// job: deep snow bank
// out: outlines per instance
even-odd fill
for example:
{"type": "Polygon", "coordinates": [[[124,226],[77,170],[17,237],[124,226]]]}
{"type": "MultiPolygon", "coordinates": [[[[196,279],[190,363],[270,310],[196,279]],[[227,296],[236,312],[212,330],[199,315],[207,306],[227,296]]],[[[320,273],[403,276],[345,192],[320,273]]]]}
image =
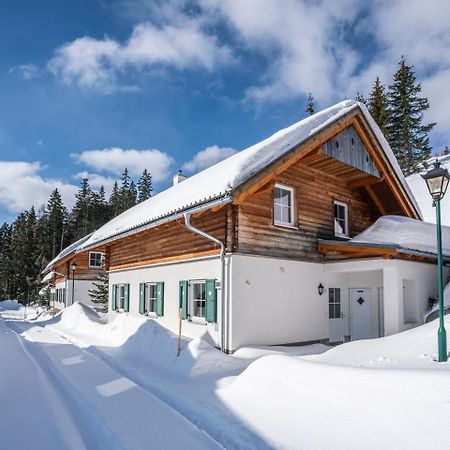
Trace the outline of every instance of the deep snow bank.
{"type": "Polygon", "coordinates": [[[348,450],[415,449],[447,449],[450,436],[450,430],[447,425],[448,403],[450,399],[450,378],[445,371],[390,370],[384,369],[376,370],[320,364],[286,356],[265,356],[252,364],[228,387],[218,391],[218,395],[235,415],[275,448],[294,449],[344,449],[348,450]]]}
{"type": "MultiPolygon", "coordinates": [[[[438,319],[428,323],[401,333],[382,338],[350,342],[336,347],[323,354],[307,357],[312,360],[332,364],[355,366],[374,367],[409,368],[415,368],[450,369],[450,363],[436,363],[437,353],[437,339],[438,319]]],[[[450,316],[445,316],[446,329],[450,331],[450,316]]],[[[447,334],[448,347],[450,350],[450,333],[447,334]]]]}
{"type": "Polygon", "coordinates": [[[174,333],[158,324],[156,320],[149,320],[144,317],[133,317],[127,314],[120,314],[113,321],[106,323],[94,310],[78,302],[63,311],[58,322],[48,325],[59,333],[64,335],[81,347],[97,346],[100,350],[108,346],[108,354],[132,366],[148,365],[156,368],[169,370],[173,373],[189,374],[193,375],[210,374],[225,367],[229,370],[233,366],[242,367],[243,361],[234,360],[213,347],[204,340],[182,338],[182,352],[177,358],[178,339],[174,333]]]}
{"type": "Polygon", "coordinates": [[[2,300],[4,301],[0,301],[0,311],[5,311],[10,310],[15,311],[13,310],[18,310],[20,309],[22,305],[16,300],[2,300]]]}

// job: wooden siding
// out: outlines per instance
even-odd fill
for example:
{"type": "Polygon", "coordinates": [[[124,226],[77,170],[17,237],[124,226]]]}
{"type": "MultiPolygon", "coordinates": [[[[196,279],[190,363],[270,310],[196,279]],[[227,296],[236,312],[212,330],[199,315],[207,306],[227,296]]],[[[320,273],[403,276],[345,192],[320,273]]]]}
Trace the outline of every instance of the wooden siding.
{"type": "MultiPolygon", "coordinates": [[[[218,246],[209,240],[194,233],[184,226],[184,220],[180,219],[140,233],[121,240],[110,246],[108,250],[109,270],[121,268],[140,266],[165,261],[171,261],[218,253],[218,246]]],[[[193,217],[191,221],[192,224],[224,242],[228,223],[228,215],[227,208],[223,207],[217,211],[209,211],[198,217],[193,217]]]]}
{"type": "Polygon", "coordinates": [[[317,239],[334,239],[334,213],[333,200],[341,201],[348,204],[349,218],[349,229],[350,237],[358,234],[374,222],[380,215],[361,188],[351,189],[344,178],[331,176],[303,164],[299,162],[289,168],[272,182],[270,189],[266,189],[260,193],[255,193],[239,206],[238,219],[238,251],[247,253],[316,261],[322,260],[322,256],[318,249],[317,239]],[[273,188],[275,181],[295,188],[295,230],[273,225],[273,188]]]}
{"type": "Polygon", "coordinates": [[[352,167],[359,169],[361,171],[374,176],[379,177],[380,175],[379,171],[364,145],[364,144],[353,126],[349,126],[338,134],[326,142],[324,146],[324,154],[345,163],[352,167]]]}
{"type": "MultiPolygon", "coordinates": [[[[71,257],[61,261],[54,269],[57,272],[65,275],[72,279],[72,271],[70,270],[70,266],[74,261],[77,265],[77,268],[75,272],[75,279],[86,280],[96,280],[100,274],[104,272],[104,269],[90,268],[89,265],[89,251],[85,251],[87,252],[78,253],[71,256],[71,257]]],[[[101,247],[92,251],[99,252],[105,252],[105,247],[101,247]]]]}

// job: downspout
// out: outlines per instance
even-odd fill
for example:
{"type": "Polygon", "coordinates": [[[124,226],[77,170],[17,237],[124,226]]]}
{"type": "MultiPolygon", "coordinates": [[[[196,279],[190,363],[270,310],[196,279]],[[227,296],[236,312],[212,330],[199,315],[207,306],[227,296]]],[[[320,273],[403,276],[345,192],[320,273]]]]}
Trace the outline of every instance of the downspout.
{"type": "Polygon", "coordinates": [[[186,212],[182,215],[184,215],[185,226],[191,231],[219,245],[220,247],[221,278],[220,282],[221,292],[221,351],[226,353],[225,344],[225,310],[226,312],[225,303],[225,246],[223,242],[215,237],[210,235],[204,231],[197,228],[190,223],[190,219],[193,213],[194,212],[186,212]]]}

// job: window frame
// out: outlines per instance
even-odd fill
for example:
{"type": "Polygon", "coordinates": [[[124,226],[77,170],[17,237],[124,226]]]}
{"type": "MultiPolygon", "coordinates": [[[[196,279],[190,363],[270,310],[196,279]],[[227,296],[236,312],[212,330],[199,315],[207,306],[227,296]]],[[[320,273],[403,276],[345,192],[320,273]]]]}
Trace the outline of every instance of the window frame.
{"type": "Polygon", "coordinates": [[[89,268],[102,269],[104,266],[102,259],[104,258],[105,254],[104,252],[91,251],[90,253],[89,251],[89,268]],[[91,262],[91,255],[101,255],[100,258],[100,265],[92,265],[91,262]]]}
{"type": "Polygon", "coordinates": [[[116,305],[115,311],[120,312],[120,311],[124,311],[125,301],[125,285],[128,283],[118,283],[113,285],[115,290],[116,290],[115,295],[115,299],[116,305]],[[122,293],[124,295],[121,295],[121,291],[122,293]]]}
{"type": "Polygon", "coordinates": [[[157,303],[158,299],[157,294],[157,282],[144,282],[144,314],[147,315],[153,316],[157,316],[157,303]],[[153,298],[154,310],[150,310],[146,305],[150,306],[150,301],[152,297],[149,296],[151,287],[155,288],[154,289],[154,296],[153,298]]]}
{"type": "Polygon", "coordinates": [[[329,320],[334,319],[341,319],[342,317],[342,297],[341,288],[339,287],[329,287],[328,290],[328,300],[329,316],[329,320]],[[338,297],[340,301],[336,301],[336,295],[337,291],[339,293],[338,297]],[[336,317],[336,309],[340,310],[339,311],[339,313],[336,317]],[[331,300],[331,295],[333,292],[333,301],[329,301],[331,300]],[[331,310],[333,310],[333,314],[329,314],[331,310]]]}
{"type": "Polygon", "coordinates": [[[296,212],[295,203],[295,188],[291,186],[285,185],[281,183],[275,183],[273,194],[272,206],[273,212],[273,225],[288,228],[296,228],[295,223],[295,216],[296,212]],[[276,219],[276,205],[283,207],[286,207],[286,205],[279,204],[281,203],[276,204],[276,199],[275,195],[276,189],[281,189],[289,192],[290,198],[290,203],[289,207],[290,211],[290,221],[288,222],[280,221],[276,219]]]}
{"type": "Polygon", "coordinates": [[[206,279],[197,279],[195,280],[190,280],[188,284],[188,316],[189,320],[194,322],[207,323],[206,320],[206,279]],[[194,310],[194,286],[199,284],[203,284],[204,289],[203,290],[204,298],[200,299],[203,303],[203,316],[197,316],[193,314],[194,310]]]}
{"type": "Polygon", "coordinates": [[[336,200],[333,200],[333,217],[334,235],[337,237],[345,238],[349,238],[349,212],[348,203],[336,200]],[[344,208],[345,215],[344,220],[345,230],[344,228],[344,233],[341,233],[337,232],[336,227],[336,206],[340,206],[344,208]]]}

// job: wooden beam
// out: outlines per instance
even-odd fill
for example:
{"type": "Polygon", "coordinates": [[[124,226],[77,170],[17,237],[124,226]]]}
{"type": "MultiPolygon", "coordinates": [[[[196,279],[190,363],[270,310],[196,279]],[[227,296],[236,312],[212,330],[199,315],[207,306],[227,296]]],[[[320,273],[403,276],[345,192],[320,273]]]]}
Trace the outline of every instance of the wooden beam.
{"type": "Polygon", "coordinates": [[[370,185],[366,185],[365,188],[369,195],[371,199],[374,203],[382,215],[386,215],[386,211],[383,204],[382,203],[378,198],[370,185]]]}
{"type": "Polygon", "coordinates": [[[257,191],[263,186],[297,162],[314,151],[320,146],[351,124],[357,112],[355,112],[351,115],[342,119],[326,131],[314,136],[285,154],[283,157],[271,164],[265,169],[261,171],[249,180],[240,188],[236,190],[233,203],[238,204],[243,202],[257,191]]]}
{"type": "Polygon", "coordinates": [[[390,163],[381,148],[381,145],[376,141],[364,119],[357,117],[354,122],[353,126],[354,126],[369,153],[377,165],[377,166],[386,176],[386,181],[403,210],[407,216],[415,218],[420,218],[411,204],[409,198],[405,194],[401,185],[400,181],[391,169],[390,163]]]}
{"type": "Polygon", "coordinates": [[[352,181],[351,180],[348,184],[351,189],[355,189],[361,187],[368,186],[379,183],[383,181],[384,181],[384,176],[380,178],[375,177],[371,175],[367,175],[369,176],[364,176],[357,178],[352,181]]]}
{"type": "Polygon", "coordinates": [[[165,263],[174,262],[203,257],[216,255],[220,255],[220,248],[211,250],[194,253],[185,254],[177,256],[161,258],[145,260],[140,261],[136,262],[118,265],[111,265],[110,268],[111,271],[118,270],[133,268],[151,265],[165,263]]]}

